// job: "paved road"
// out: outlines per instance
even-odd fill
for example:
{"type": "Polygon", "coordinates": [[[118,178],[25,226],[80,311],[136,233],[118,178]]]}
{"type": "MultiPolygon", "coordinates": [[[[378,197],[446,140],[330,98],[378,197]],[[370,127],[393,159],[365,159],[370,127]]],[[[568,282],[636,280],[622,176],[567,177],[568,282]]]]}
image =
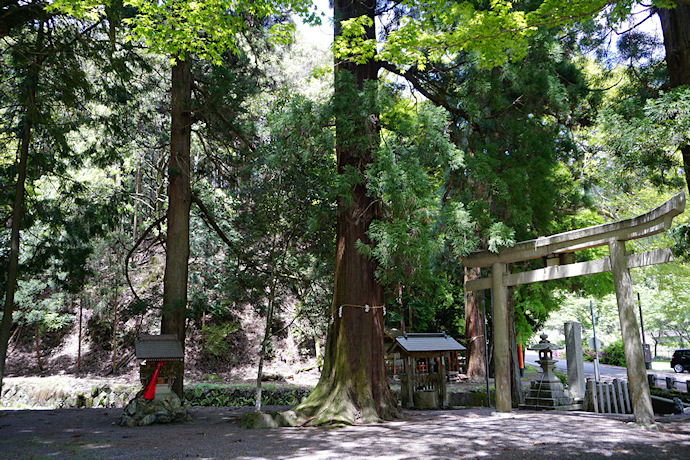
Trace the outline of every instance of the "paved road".
{"type": "MultiPolygon", "coordinates": [[[[619,379],[623,379],[627,380],[627,372],[626,368],[619,367],[600,364],[600,374],[602,378],[619,379]]],[[[690,379],[690,373],[685,372],[680,374],[670,371],[648,370],[648,373],[654,373],[660,378],[664,378],[668,376],[674,376],[680,382],[684,382],[690,379]]],[[[529,365],[534,365],[538,367],[536,363],[538,356],[537,352],[527,350],[525,356],[525,363],[529,365]]],[[[586,377],[594,377],[594,364],[589,362],[584,362],[584,368],[586,377]]],[[[555,368],[567,373],[567,364],[565,358],[555,358],[557,361],[555,368]]]]}

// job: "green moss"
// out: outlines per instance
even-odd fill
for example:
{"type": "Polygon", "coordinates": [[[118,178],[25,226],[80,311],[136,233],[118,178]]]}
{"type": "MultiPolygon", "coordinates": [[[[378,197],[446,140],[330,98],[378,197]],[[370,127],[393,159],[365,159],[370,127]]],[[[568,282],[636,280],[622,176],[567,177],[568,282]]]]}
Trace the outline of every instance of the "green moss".
{"type": "Polygon", "coordinates": [[[690,404],[690,393],[683,392],[676,390],[669,390],[652,387],[651,386],[650,391],[652,395],[669,399],[678,398],[686,404],[690,404]]]}

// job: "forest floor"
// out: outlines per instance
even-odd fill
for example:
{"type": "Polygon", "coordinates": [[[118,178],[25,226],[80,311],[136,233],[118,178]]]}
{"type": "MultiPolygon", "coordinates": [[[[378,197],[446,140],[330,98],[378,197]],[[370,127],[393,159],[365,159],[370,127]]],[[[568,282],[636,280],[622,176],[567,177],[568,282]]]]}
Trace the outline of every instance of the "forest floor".
{"type": "MultiPolygon", "coordinates": [[[[479,408],[432,411],[404,411],[404,419],[381,423],[338,428],[284,428],[264,430],[247,430],[240,427],[239,420],[250,408],[192,407],[190,411],[193,420],[189,423],[127,428],[116,425],[122,409],[88,409],[0,411],[0,456],[4,458],[61,458],[80,459],[99,458],[122,459],[223,458],[255,459],[268,458],[376,458],[400,459],[406,458],[604,458],[685,459],[690,451],[690,418],[686,415],[658,417],[659,430],[647,430],[630,426],[632,416],[608,415],[580,412],[538,412],[521,410],[506,414],[495,414],[491,409],[479,408]]],[[[265,409],[283,410],[288,407],[274,407],[265,409]]]]}

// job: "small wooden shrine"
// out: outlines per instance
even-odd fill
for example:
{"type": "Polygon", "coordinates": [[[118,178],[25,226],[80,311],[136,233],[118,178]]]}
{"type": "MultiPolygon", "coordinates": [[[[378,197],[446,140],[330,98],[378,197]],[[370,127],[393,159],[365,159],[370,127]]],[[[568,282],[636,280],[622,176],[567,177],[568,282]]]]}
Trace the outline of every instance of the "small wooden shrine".
{"type": "Polygon", "coordinates": [[[174,334],[156,335],[141,334],[135,346],[136,357],[140,362],[140,380],[145,388],[153,390],[155,384],[155,398],[160,398],[171,394],[171,388],[177,368],[183,365],[184,352],[181,344],[174,334]]]}
{"type": "Polygon", "coordinates": [[[396,338],[388,352],[392,354],[399,353],[404,362],[405,373],[401,378],[401,397],[403,406],[407,408],[425,409],[436,408],[448,405],[448,401],[446,385],[446,370],[449,365],[457,366],[457,353],[467,350],[453,338],[442,332],[440,333],[404,333],[396,338]],[[450,364],[452,355],[454,362],[450,364]]]}

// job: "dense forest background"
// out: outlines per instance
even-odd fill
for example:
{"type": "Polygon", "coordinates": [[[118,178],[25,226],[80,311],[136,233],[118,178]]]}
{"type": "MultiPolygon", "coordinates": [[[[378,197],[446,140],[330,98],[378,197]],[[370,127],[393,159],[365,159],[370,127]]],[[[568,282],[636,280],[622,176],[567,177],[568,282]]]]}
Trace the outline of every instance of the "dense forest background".
{"type": "MultiPolygon", "coordinates": [[[[189,252],[184,327],[187,377],[248,375],[264,357],[275,372],[289,373],[321,364],[332,312],[338,208],[359,185],[379,213],[356,250],[373,264],[383,295],[386,328],[419,332],[445,331],[472,347],[483,297],[466,300],[462,282],[473,274],[463,269],[460,257],[478,249],[497,250],[514,242],[639,215],[687,188],[684,155],[690,141],[690,82],[668,60],[670,27],[664,14],[681,16],[687,55],[688,5],[638,4],[627,14],[604,8],[579,20],[539,24],[529,35],[508,38],[508,45],[489,42],[444,54],[419,39],[420,57],[406,48],[382,47],[376,77],[359,89],[362,105],[342,96],[353,88],[334,90],[333,62],[345,59],[337,40],[335,58],[329,43],[313,43],[299,33],[289,40],[297,13],[307,22],[318,22],[296,2],[282,4],[283,9],[237,11],[227,35],[195,31],[208,47],[169,46],[177,35],[148,23],[140,2],[73,2],[77,7],[51,11],[43,1],[0,1],[0,200],[4,343],[7,356],[5,375],[69,373],[117,375],[134,370],[133,346],[139,333],[160,333],[165,319],[164,282],[171,245],[169,238],[170,176],[170,149],[175,143],[175,71],[185,62],[189,88],[184,128],[189,130],[188,197],[189,252]],[[366,141],[371,155],[364,166],[338,163],[338,152],[366,141]],[[360,115],[377,128],[376,145],[353,134],[349,145],[341,136],[355,125],[360,115]]],[[[687,216],[681,215],[672,232],[647,239],[645,249],[672,245],[677,259],[672,263],[633,271],[643,310],[645,330],[659,353],[690,343],[690,303],[687,216]]],[[[589,300],[595,304],[605,341],[615,342],[619,335],[610,273],[522,287],[514,293],[517,342],[528,343],[535,332],[576,319],[590,330],[589,300]]],[[[379,43],[400,43],[398,33],[436,3],[378,2],[376,16],[379,43]]],[[[447,22],[420,22],[431,36],[448,34],[447,22]]],[[[519,11],[539,10],[543,2],[515,2],[519,11]]],[[[593,260],[606,254],[590,249],[577,257],[593,260]]],[[[487,2],[471,2],[480,13],[487,2]]],[[[484,373],[474,362],[474,378],[484,373]]]]}

